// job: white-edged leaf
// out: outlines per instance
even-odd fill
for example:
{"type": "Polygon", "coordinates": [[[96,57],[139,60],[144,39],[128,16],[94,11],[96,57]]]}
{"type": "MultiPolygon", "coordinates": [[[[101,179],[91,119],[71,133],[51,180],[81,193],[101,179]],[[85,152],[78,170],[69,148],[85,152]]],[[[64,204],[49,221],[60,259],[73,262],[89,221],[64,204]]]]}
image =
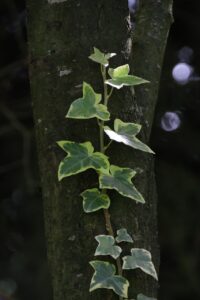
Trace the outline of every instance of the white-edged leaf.
{"type": "Polygon", "coordinates": [[[98,49],[94,47],[94,53],[89,56],[89,59],[106,67],[109,65],[109,61],[108,60],[116,55],[116,53],[109,53],[105,54],[98,49]]]}
{"type": "Polygon", "coordinates": [[[131,249],[131,256],[127,256],[123,257],[123,269],[134,269],[139,268],[144,272],[155,278],[157,280],[158,280],[157,273],[154,266],[153,261],[152,263],[151,253],[144,249],[135,248],[131,249]]]}
{"type": "Polygon", "coordinates": [[[141,129],[141,125],[133,123],[126,123],[120,120],[121,119],[116,119],[114,122],[114,131],[107,126],[104,127],[104,132],[108,135],[110,139],[116,141],[116,142],[120,142],[133,148],[139,150],[150,153],[154,153],[148,146],[139,140],[136,136],[140,131],[141,129]]]}
{"type": "Polygon", "coordinates": [[[94,148],[90,142],[81,143],[77,143],[70,141],[59,141],[58,144],[64,151],[68,153],[68,155],[60,162],[58,170],[58,177],[59,181],[66,177],[80,173],[86,170],[91,168],[97,170],[97,171],[108,172],[109,166],[109,164],[108,157],[103,154],[99,152],[94,152],[94,148]]]}
{"type": "Polygon", "coordinates": [[[158,300],[156,298],[148,297],[142,294],[138,294],[137,296],[137,300],[158,300]]]}
{"type": "Polygon", "coordinates": [[[100,188],[105,189],[115,189],[119,193],[124,196],[132,199],[136,201],[136,202],[145,203],[145,201],[143,197],[133,184],[131,180],[136,174],[137,173],[133,170],[129,168],[121,168],[117,166],[111,164],[110,169],[110,174],[107,174],[101,173],[100,172],[99,181],[100,188]]]}
{"type": "Polygon", "coordinates": [[[115,88],[119,89],[123,87],[124,86],[132,86],[139,85],[144,83],[148,83],[150,81],[148,81],[136,76],[130,75],[129,74],[130,69],[128,64],[117,67],[117,68],[114,69],[110,68],[108,72],[111,78],[112,79],[107,80],[106,83],[107,84],[115,88]]]}
{"type": "Polygon", "coordinates": [[[117,243],[124,242],[133,243],[133,241],[132,237],[128,234],[127,229],[123,228],[122,228],[118,230],[117,231],[117,235],[116,239],[117,243]]]}
{"type": "Polygon", "coordinates": [[[99,244],[95,252],[95,256],[102,255],[109,255],[116,259],[119,257],[122,250],[120,247],[115,245],[115,240],[112,236],[108,235],[99,235],[95,237],[95,238],[99,244]]]}
{"type": "Polygon", "coordinates": [[[81,195],[83,198],[83,208],[86,213],[91,213],[97,211],[101,209],[108,209],[110,205],[110,199],[108,195],[99,191],[98,189],[94,188],[92,189],[88,189],[81,193],[81,195]]]}
{"type": "Polygon", "coordinates": [[[116,269],[114,265],[107,262],[101,261],[91,261],[90,264],[93,268],[95,272],[92,278],[90,286],[90,292],[95,291],[93,290],[104,288],[108,289],[112,289],[115,293],[121,297],[126,298],[128,297],[128,291],[129,283],[127,279],[121,276],[117,275],[115,275],[116,273],[116,269]]]}
{"type": "Polygon", "coordinates": [[[102,98],[101,94],[99,94],[95,93],[92,87],[88,83],[84,82],[83,85],[83,97],[76,100],[72,103],[66,116],[66,118],[81,119],[88,119],[95,118],[95,117],[101,120],[105,121],[109,120],[110,116],[110,114],[108,111],[106,106],[102,104],[100,104],[100,102],[102,98]]]}

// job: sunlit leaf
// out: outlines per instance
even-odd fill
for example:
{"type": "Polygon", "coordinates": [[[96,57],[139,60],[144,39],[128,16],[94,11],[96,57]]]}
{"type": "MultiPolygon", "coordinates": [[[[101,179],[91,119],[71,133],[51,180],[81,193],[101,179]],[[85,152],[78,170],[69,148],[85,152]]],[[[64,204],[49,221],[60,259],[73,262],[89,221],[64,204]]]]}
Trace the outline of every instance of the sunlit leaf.
{"type": "Polygon", "coordinates": [[[112,79],[107,80],[106,83],[111,86],[118,89],[122,88],[124,86],[132,86],[139,85],[144,83],[148,83],[148,81],[136,76],[130,75],[129,74],[130,69],[128,64],[124,65],[123,65],[114,69],[110,68],[108,72],[111,78],[112,79]]]}
{"type": "Polygon", "coordinates": [[[127,232],[127,229],[123,228],[118,230],[117,231],[117,235],[116,240],[118,243],[122,242],[126,242],[133,243],[133,239],[131,237],[127,232]]]}
{"type": "Polygon", "coordinates": [[[110,199],[107,194],[101,193],[98,189],[94,188],[93,189],[89,189],[84,191],[81,195],[83,198],[83,208],[86,213],[90,213],[101,209],[108,209],[110,205],[110,199]]]}
{"type": "Polygon", "coordinates": [[[109,60],[111,58],[117,55],[115,54],[117,53],[106,53],[105,56],[105,58],[109,60]]]}
{"type": "Polygon", "coordinates": [[[81,143],[77,143],[70,141],[62,141],[58,142],[58,144],[68,155],[62,160],[59,166],[58,173],[58,179],[61,180],[65,177],[66,177],[77,174],[86,170],[90,168],[100,171],[105,172],[109,169],[109,164],[107,156],[99,152],[94,152],[94,148],[90,142],[81,143]]]}
{"type": "Polygon", "coordinates": [[[112,236],[108,235],[99,235],[95,237],[95,238],[99,244],[95,252],[95,256],[102,255],[109,255],[116,259],[119,257],[122,250],[120,247],[115,245],[115,240],[112,236]]]}
{"type": "Polygon", "coordinates": [[[117,166],[111,165],[110,168],[110,174],[105,174],[101,173],[99,177],[99,180],[100,188],[107,189],[113,189],[117,190],[120,194],[126,197],[128,197],[136,201],[137,202],[145,203],[143,196],[142,196],[133,184],[131,180],[135,175],[136,173],[135,171],[129,168],[121,168],[117,166]]]}
{"type": "Polygon", "coordinates": [[[121,276],[117,275],[115,275],[116,273],[116,269],[114,265],[107,262],[101,261],[92,261],[91,260],[90,265],[94,268],[95,272],[92,278],[90,286],[90,292],[94,291],[94,290],[102,288],[111,289],[118,295],[121,297],[127,298],[128,296],[128,290],[129,284],[128,280],[121,276]]]}
{"type": "Polygon", "coordinates": [[[135,149],[137,149],[145,152],[154,153],[148,146],[139,140],[136,136],[140,131],[141,129],[141,125],[133,123],[126,123],[120,120],[121,119],[116,119],[114,122],[114,131],[107,126],[104,127],[104,131],[109,137],[112,140],[123,143],[135,149]]]}
{"type": "Polygon", "coordinates": [[[148,297],[142,294],[138,294],[140,295],[137,295],[137,300],[158,300],[156,298],[148,297]]]}
{"type": "Polygon", "coordinates": [[[152,261],[151,254],[150,252],[144,249],[133,248],[135,249],[131,249],[131,256],[127,256],[123,257],[123,269],[134,269],[139,268],[144,272],[155,278],[157,281],[158,279],[157,274],[153,263],[152,261]]]}
{"type": "Polygon", "coordinates": [[[95,62],[105,66],[106,68],[109,64],[108,60],[117,54],[113,53],[109,53],[105,54],[98,49],[94,47],[94,53],[89,56],[90,59],[95,62]]]}
{"type": "Polygon", "coordinates": [[[96,117],[97,118],[105,121],[109,120],[110,114],[108,111],[106,106],[102,104],[99,104],[102,98],[101,94],[99,94],[95,93],[92,87],[88,84],[84,82],[83,85],[83,97],[76,100],[72,103],[66,116],[67,118],[84,119],[88,119],[96,117]]]}

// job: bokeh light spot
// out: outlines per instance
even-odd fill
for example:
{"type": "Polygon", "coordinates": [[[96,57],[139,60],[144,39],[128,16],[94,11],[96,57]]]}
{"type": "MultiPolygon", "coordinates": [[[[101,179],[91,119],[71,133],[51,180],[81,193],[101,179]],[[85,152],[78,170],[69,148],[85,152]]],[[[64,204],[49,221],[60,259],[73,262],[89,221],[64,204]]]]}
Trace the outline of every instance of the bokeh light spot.
{"type": "Polygon", "coordinates": [[[169,132],[177,130],[180,126],[181,124],[181,120],[179,114],[176,112],[166,112],[163,116],[161,120],[161,128],[166,131],[169,132]]]}

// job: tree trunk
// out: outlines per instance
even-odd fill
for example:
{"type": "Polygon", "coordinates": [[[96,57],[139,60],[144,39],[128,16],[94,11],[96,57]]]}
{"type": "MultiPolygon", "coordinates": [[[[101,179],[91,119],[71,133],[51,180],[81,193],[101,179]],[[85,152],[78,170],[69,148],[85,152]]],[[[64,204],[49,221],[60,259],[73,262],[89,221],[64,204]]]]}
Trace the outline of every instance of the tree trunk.
{"type": "MultiPolygon", "coordinates": [[[[98,179],[94,171],[88,171],[79,175],[68,178],[59,183],[57,179],[57,170],[59,162],[63,157],[63,152],[56,146],[56,141],[66,139],[81,142],[91,140],[96,149],[99,149],[98,132],[98,127],[95,120],[84,121],[65,119],[65,115],[72,101],[81,95],[80,84],[85,81],[91,84],[96,91],[102,91],[100,73],[97,65],[87,59],[94,46],[106,52],[115,52],[119,55],[113,59],[113,66],[125,63],[129,63],[134,74],[148,79],[151,83],[135,90],[126,88],[118,93],[114,92],[110,106],[113,119],[118,117],[124,121],[139,121],[143,126],[142,138],[146,143],[149,138],[158,91],[160,73],[167,36],[171,20],[170,8],[172,0],[141,0],[139,10],[136,19],[136,28],[132,30],[127,18],[128,14],[127,1],[117,0],[101,0],[97,1],[87,0],[76,1],[68,0],[57,1],[45,0],[28,0],[28,31],[30,58],[30,74],[31,86],[39,160],[44,207],[44,212],[48,257],[51,272],[54,295],[54,300],[73,300],[106,299],[107,290],[98,290],[90,294],[88,290],[90,281],[93,271],[88,263],[93,257],[96,246],[95,235],[106,233],[102,212],[87,215],[83,211],[80,193],[87,188],[94,186],[98,179]]],[[[112,163],[125,167],[138,168],[142,171],[136,177],[136,185],[146,198],[146,205],[137,205],[132,201],[122,197],[114,192],[110,193],[112,199],[111,216],[115,230],[125,226],[135,238],[135,246],[144,247],[152,252],[153,260],[158,271],[159,265],[159,250],[157,238],[157,224],[156,213],[157,207],[152,157],[113,143],[114,147],[110,147],[109,153],[112,163]]],[[[129,298],[133,298],[139,291],[151,297],[156,295],[157,284],[152,279],[138,271],[126,273],[131,285],[129,292],[129,298]]],[[[118,299],[114,294],[111,299],[118,299]]]]}

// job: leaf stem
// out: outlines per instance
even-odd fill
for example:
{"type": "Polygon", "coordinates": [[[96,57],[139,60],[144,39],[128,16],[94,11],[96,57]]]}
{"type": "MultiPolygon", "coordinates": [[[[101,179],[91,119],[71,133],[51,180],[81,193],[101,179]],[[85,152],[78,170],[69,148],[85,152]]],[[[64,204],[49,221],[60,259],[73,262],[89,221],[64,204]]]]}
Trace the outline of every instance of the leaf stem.
{"type": "MultiPolygon", "coordinates": [[[[112,94],[113,89],[112,88],[109,94],[108,93],[107,86],[105,82],[106,80],[106,67],[102,65],[101,66],[101,71],[103,80],[104,94],[104,105],[107,106],[108,102],[108,100],[112,94]]],[[[105,223],[106,229],[109,235],[110,235],[114,238],[115,237],[114,232],[111,221],[111,217],[108,209],[104,209],[104,213],[105,223]]],[[[102,122],[99,122],[100,132],[100,151],[101,153],[105,153],[105,152],[110,145],[112,141],[106,146],[104,144],[104,121],[100,121],[102,122]]],[[[122,275],[122,269],[120,257],[119,256],[116,260],[117,267],[118,273],[121,277],[122,275]]],[[[119,300],[123,300],[123,298],[119,296],[119,300]]],[[[103,191],[106,195],[106,190],[104,190],[103,191]]]]}
{"type": "Polygon", "coordinates": [[[112,87],[110,91],[110,92],[107,97],[108,99],[109,101],[109,99],[112,95],[114,88],[112,87]]]}
{"type": "Polygon", "coordinates": [[[111,140],[104,148],[104,152],[109,148],[113,141],[111,140]]]}

